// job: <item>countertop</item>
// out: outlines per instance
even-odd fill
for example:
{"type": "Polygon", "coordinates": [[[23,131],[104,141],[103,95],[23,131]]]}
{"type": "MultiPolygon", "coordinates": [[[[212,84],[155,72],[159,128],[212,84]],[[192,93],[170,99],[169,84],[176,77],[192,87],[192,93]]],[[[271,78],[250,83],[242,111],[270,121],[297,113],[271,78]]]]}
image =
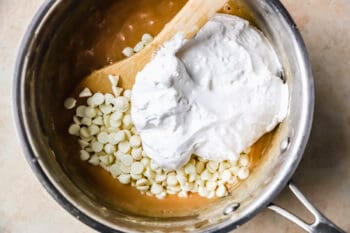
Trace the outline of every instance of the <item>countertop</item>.
{"type": "MultiPolygon", "coordinates": [[[[350,0],[281,0],[294,18],[303,35],[310,55],[316,86],[316,99],[315,118],[311,137],[304,157],[294,176],[294,180],[307,197],[327,216],[333,220],[346,231],[350,232],[350,44],[350,0]]],[[[11,91],[13,78],[13,69],[17,52],[22,35],[34,14],[43,0],[0,0],[0,132],[0,233],[72,233],[81,232],[88,233],[96,232],[72,217],[49,196],[31,171],[21,150],[14,127],[12,113],[11,91]]],[[[270,233],[280,232],[293,233],[304,232],[300,228],[268,210],[264,210],[248,223],[240,227],[236,232],[241,233],[265,232],[270,233]]],[[[304,217],[308,215],[304,209],[286,189],[280,195],[275,202],[304,217]]]]}

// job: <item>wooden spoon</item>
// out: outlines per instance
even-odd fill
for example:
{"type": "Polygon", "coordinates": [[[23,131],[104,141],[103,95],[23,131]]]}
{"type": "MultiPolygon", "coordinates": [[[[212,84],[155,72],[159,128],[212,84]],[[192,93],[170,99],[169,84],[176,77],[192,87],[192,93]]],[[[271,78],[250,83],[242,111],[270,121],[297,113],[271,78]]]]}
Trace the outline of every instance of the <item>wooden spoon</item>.
{"type": "Polygon", "coordinates": [[[163,29],[150,44],[138,53],[128,58],[106,67],[99,70],[95,71],[88,76],[80,83],[77,91],[79,91],[85,87],[87,87],[93,92],[112,93],[112,88],[107,75],[119,75],[120,77],[118,86],[119,86],[125,89],[131,89],[134,83],[136,75],[151,60],[152,54],[160,48],[163,43],[171,39],[179,32],[184,34],[185,38],[191,39],[209,19],[229,1],[227,0],[189,0],[183,8],[178,13],[163,29]]]}

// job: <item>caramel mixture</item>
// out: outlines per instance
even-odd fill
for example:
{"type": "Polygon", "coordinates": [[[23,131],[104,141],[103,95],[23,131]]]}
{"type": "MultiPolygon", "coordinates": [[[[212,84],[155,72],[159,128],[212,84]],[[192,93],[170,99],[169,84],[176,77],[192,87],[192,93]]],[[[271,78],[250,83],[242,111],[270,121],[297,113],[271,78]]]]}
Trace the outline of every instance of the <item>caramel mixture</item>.
{"type": "MultiPolygon", "coordinates": [[[[121,52],[127,46],[133,47],[145,32],[156,36],[167,22],[177,13],[186,2],[186,0],[120,0],[112,3],[102,10],[95,13],[86,22],[90,26],[82,25],[80,34],[84,36],[92,24],[95,31],[91,31],[92,35],[85,43],[90,47],[79,52],[74,65],[76,70],[74,75],[84,77],[88,72],[124,58],[121,52]]],[[[73,180],[89,195],[111,208],[119,209],[136,214],[152,216],[184,216],[213,204],[217,200],[204,198],[192,193],[188,198],[180,198],[170,194],[163,200],[143,195],[133,187],[121,184],[102,168],[93,166],[79,159],[79,146],[76,137],[68,135],[67,130],[73,115],[68,114],[62,107],[61,113],[57,114],[56,124],[60,138],[63,142],[62,149],[70,157],[64,158],[59,158],[66,169],[74,178],[73,180]]],[[[251,164],[250,169],[254,169],[272,139],[272,132],[261,138],[252,148],[250,154],[251,164]]],[[[238,3],[233,1],[223,8],[222,12],[236,15],[249,20],[251,19],[249,15],[238,3]]],[[[76,41],[72,41],[71,46],[79,46],[76,41]]],[[[234,193],[233,186],[231,193],[234,193]]]]}

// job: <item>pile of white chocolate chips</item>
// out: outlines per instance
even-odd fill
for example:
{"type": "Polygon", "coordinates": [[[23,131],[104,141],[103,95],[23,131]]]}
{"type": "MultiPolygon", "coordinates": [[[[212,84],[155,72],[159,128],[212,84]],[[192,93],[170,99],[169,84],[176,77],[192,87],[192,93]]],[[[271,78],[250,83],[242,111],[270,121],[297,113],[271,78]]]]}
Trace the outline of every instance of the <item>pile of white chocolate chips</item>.
{"type": "MultiPolygon", "coordinates": [[[[180,197],[187,197],[189,192],[196,193],[203,197],[211,198],[216,197],[225,197],[228,193],[228,188],[236,184],[240,180],[246,179],[249,175],[249,159],[247,154],[241,154],[238,162],[224,161],[218,162],[205,160],[194,155],[187,164],[180,169],[174,171],[170,171],[163,169],[158,166],[143,152],[141,139],[133,125],[130,113],[130,99],[131,91],[119,89],[121,95],[116,96],[111,94],[106,94],[98,93],[92,94],[89,89],[85,88],[79,96],[83,98],[87,97],[87,105],[78,106],[72,123],[69,128],[69,134],[79,137],[79,143],[81,148],[80,155],[81,160],[86,161],[93,165],[100,166],[109,172],[123,184],[130,184],[143,193],[149,195],[153,195],[160,199],[164,198],[169,194],[176,194],[180,197]]],[[[76,101],[69,97],[65,102],[65,107],[69,109],[73,109],[76,101]]],[[[118,77],[109,76],[115,85],[118,77]]]]}
{"type": "MultiPolygon", "coordinates": [[[[183,197],[187,197],[189,193],[196,193],[205,198],[222,197],[227,196],[230,188],[242,180],[246,179],[249,175],[249,157],[246,153],[242,153],[237,161],[209,161],[193,155],[189,162],[181,168],[177,170],[167,170],[160,167],[145,154],[142,148],[142,141],[136,129],[133,124],[130,113],[131,105],[130,100],[131,94],[131,90],[124,90],[118,86],[119,77],[115,76],[109,76],[114,94],[91,93],[90,89],[86,88],[79,94],[79,98],[86,98],[86,105],[75,106],[77,101],[73,98],[67,98],[64,104],[66,109],[75,109],[76,111],[73,121],[69,128],[69,134],[79,137],[78,141],[81,147],[80,154],[80,159],[96,166],[100,166],[110,173],[113,177],[118,179],[120,183],[133,186],[143,194],[154,196],[159,199],[165,198],[168,194],[183,197]]],[[[125,52],[125,56],[132,56],[130,47],[130,53],[125,52]]],[[[143,37],[150,41],[149,34],[143,37]]]]}

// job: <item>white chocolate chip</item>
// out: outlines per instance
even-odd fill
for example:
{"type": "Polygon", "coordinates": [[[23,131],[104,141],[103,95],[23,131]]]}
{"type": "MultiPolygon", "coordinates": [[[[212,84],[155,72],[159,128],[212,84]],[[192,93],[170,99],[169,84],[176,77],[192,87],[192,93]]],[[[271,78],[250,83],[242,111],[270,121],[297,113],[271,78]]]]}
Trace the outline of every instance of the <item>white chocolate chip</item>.
{"type": "Polygon", "coordinates": [[[136,182],[134,181],[137,180],[138,180],[142,178],[143,176],[140,174],[135,174],[131,172],[131,166],[130,169],[130,173],[132,180],[133,178],[134,187],[136,182]]]}
{"type": "Polygon", "coordinates": [[[145,44],[141,41],[139,42],[135,45],[134,49],[133,49],[135,53],[137,53],[141,51],[145,46],[145,44]]]}
{"type": "Polygon", "coordinates": [[[198,190],[198,194],[203,197],[206,197],[208,194],[207,188],[206,190],[204,187],[199,187],[198,190]]]}
{"type": "Polygon", "coordinates": [[[136,135],[134,135],[130,137],[129,142],[132,147],[137,147],[141,146],[141,140],[140,136],[136,135]]]}
{"type": "Polygon", "coordinates": [[[151,160],[150,168],[153,170],[157,170],[159,167],[154,160],[151,160]]]}
{"type": "Polygon", "coordinates": [[[218,169],[218,164],[219,166],[218,162],[213,161],[209,161],[207,164],[207,167],[209,171],[213,173],[218,169]]]}
{"type": "Polygon", "coordinates": [[[221,185],[220,184],[216,190],[216,196],[221,197],[223,197],[227,195],[227,191],[225,186],[221,185]]]}
{"type": "Polygon", "coordinates": [[[108,129],[106,130],[107,132],[109,127],[110,128],[111,127],[110,122],[110,115],[104,114],[103,115],[103,120],[104,126],[108,129]]]}
{"type": "Polygon", "coordinates": [[[147,179],[143,178],[138,180],[137,179],[136,186],[140,186],[149,185],[149,181],[147,179]]]}
{"type": "Polygon", "coordinates": [[[241,155],[239,159],[239,164],[244,167],[247,167],[249,164],[249,159],[247,155],[241,155]]]}
{"type": "Polygon", "coordinates": [[[182,191],[178,193],[178,197],[185,198],[189,197],[188,196],[188,193],[186,191],[182,190],[182,191]]]}
{"type": "Polygon", "coordinates": [[[119,81],[120,76],[119,78],[119,76],[109,75],[108,77],[110,82],[112,86],[117,86],[119,81]]]}
{"type": "Polygon", "coordinates": [[[80,139],[79,141],[78,139],[79,144],[82,149],[84,149],[90,145],[88,141],[84,139],[80,139]]]}
{"type": "Polygon", "coordinates": [[[108,143],[108,145],[107,143],[104,147],[104,151],[108,154],[112,154],[116,151],[116,147],[113,145],[108,143]]]}
{"type": "Polygon", "coordinates": [[[167,190],[169,193],[170,194],[176,194],[180,192],[181,191],[181,187],[179,186],[169,186],[168,185],[167,190]]]}
{"type": "MultiPolygon", "coordinates": [[[[150,180],[155,178],[156,174],[152,171],[151,170],[149,167],[147,167],[144,173],[142,174],[149,179],[150,179],[150,180]]],[[[143,163],[146,168],[146,166],[148,165],[146,165],[143,163]]]]}
{"type": "Polygon", "coordinates": [[[115,98],[113,103],[115,108],[116,108],[117,111],[122,112],[126,112],[129,108],[129,102],[127,98],[122,96],[120,96],[115,98]]]}
{"type": "Polygon", "coordinates": [[[198,179],[194,182],[199,186],[205,186],[205,181],[201,179],[198,179]]]}
{"type": "Polygon", "coordinates": [[[128,153],[130,150],[130,145],[128,141],[123,141],[121,142],[120,142],[118,146],[118,150],[124,153],[128,153]]]}
{"type": "Polygon", "coordinates": [[[184,175],[180,174],[178,174],[176,175],[178,182],[182,185],[184,185],[186,183],[187,179],[184,175]]]}
{"type": "Polygon", "coordinates": [[[84,117],[88,118],[92,118],[96,116],[96,110],[92,107],[85,107],[84,112],[84,117]]]}
{"type": "Polygon", "coordinates": [[[129,57],[133,55],[135,53],[133,48],[129,47],[125,47],[127,48],[124,48],[122,52],[124,56],[129,57]]]}
{"type": "Polygon", "coordinates": [[[115,158],[119,161],[121,161],[121,159],[124,154],[122,152],[118,151],[117,150],[114,154],[115,158]]]}
{"type": "Polygon", "coordinates": [[[80,120],[78,116],[73,116],[73,122],[76,124],[80,125],[81,124],[80,120]]]}
{"type": "Polygon", "coordinates": [[[134,134],[138,134],[138,133],[135,127],[132,127],[130,130],[131,133],[134,134]]]}
{"type": "Polygon", "coordinates": [[[150,163],[150,159],[146,157],[145,157],[141,159],[141,163],[145,164],[144,165],[144,166],[148,166],[150,163]]]}
{"type": "Polygon", "coordinates": [[[155,181],[159,183],[165,181],[167,177],[166,176],[165,174],[157,174],[155,178],[155,181]]]}
{"type": "Polygon", "coordinates": [[[122,174],[118,177],[118,181],[119,179],[120,183],[125,184],[129,184],[131,180],[131,179],[130,175],[122,174]]]}
{"type": "Polygon", "coordinates": [[[105,99],[104,95],[101,93],[95,93],[91,98],[92,104],[96,106],[100,105],[104,103],[105,99]]]}
{"type": "Polygon", "coordinates": [[[72,135],[79,136],[80,132],[80,126],[76,124],[72,124],[72,126],[71,124],[68,130],[69,134],[72,135]]]}
{"type": "Polygon", "coordinates": [[[182,186],[182,190],[188,192],[192,190],[194,186],[192,183],[190,183],[186,182],[186,184],[182,186]]]}
{"type": "Polygon", "coordinates": [[[94,152],[93,151],[91,147],[86,147],[85,150],[90,153],[94,152]]]}
{"type": "Polygon", "coordinates": [[[81,128],[80,129],[80,136],[83,138],[87,138],[91,137],[91,135],[88,129],[89,128],[83,127],[81,128]]]}
{"type": "Polygon", "coordinates": [[[122,120],[123,116],[123,113],[119,112],[115,112],[111,114],[110,118],[111,122],[113,119],[113,121],[117,121],[122,120]]]}
{"type": "Polygon", "coordinates": [[[140,148],[133,148],[131,152],[132,157],[136,160],[141,160],[142,158],[142,149],[140,148]]]}
{"type": "Polygon", "coordinates": [[[114,165],[110,166],[109,170],[112,175],[114,176],[112,177],[116,177],[122,174],[122,172],[120,168],[119,164],[112,164],[114,165]]]}
{"type": "Polygon", "coordinates": [[[175,175],[170,175],[172,176],[168,176],[167,179],[167,183],[169,186],[173,186],[177,185],[178,181],[175,175]]]}
{"type": "Polygon", "coordinates": [[[193,173],[189,174],[188,182],[189,181],[190,182],[194,182],[195,181],[197,177],[196,173],[193,173]]]}
{"type": "Polygon", "coordinates": [[[207,198],[209,199],[214,197],[216,193],[215,191],[208,191],[208,193],[206,197],[207,198]]]}
{"type": "Polygon", "coordinates": [[[211,175],[209,171],[208,170],[204,170],[201,174],[201,176],[200,176],[203,181],[209,180],[211,177],[211,175]]]}
{"type": "Polygon", "coordinates": [[[142,173],[144,169],[144,165],[140,162],[134,162],[136,163],[132,163],[131,168],[131,173],[136,174],[140,174],[142,173]]]}
{"type": "Polygon", "coordinates": [[[92,124],[92,120],[89,118],[84,117],[83,119],[82,117],[81,123],[82,125],[89,126],[92,124]]]}
{"type": "Polygon", "coordinates": [[[218,179],[219,175],[217,172],[213,172],[215,173],[211,173],[209,180],[214,181],[216,181],[218,179]]]}
{"type": "Polygon", "coordinates": [[[244,180],[248,178],[249,174],[249,169],[245,167],[243,167],[239,169],[238,175],[239,179],[244,180]]]}
{"type": "Polygon", "coordinates": [[[71,97],[67,98],[64,102],[64,107],[67,109],[73,109],[75,106],[77,101],[75,101],[77,100],[71,97]]]}
{"type": "Polygon", "coordinates": [[[117,86],[112,86],[112,90],[115,97],[121,96],[119,95],[122,93],[123,89],[121,88],[115,87],[117,86]]]}
{"type": "Polygon", "coordinates": [[[97,152],[101,152],[103,149],[103,144],[97,141],[93,141],[91,145],[92,150],[97,153],[97,152]]]}
{"type": "Polygon", "coordinates": [[[123,154],[122,155],[120,159],[123,165],[127,166],[131,166],[133,162],[133,158],[129,155],[123,154]]]}
{"type": "Polygon", "coordinates": [[[93,107],[97,106],[96,105],[95,103],[94,105],[93,99],[94,98],[91,97],[87,98],[87,105],[93,107]]]}
{"type": "Polygon", "coordinates": [[[123,94],[123,96],[129,99],[131,98],[131,90],[125,90],[123,94]]]}
{"type": "Polygon", "coordinates": [[[211,191],[215,191],[216,188],[218,184],[216,183],[218,182],[212,181],[208,181],[206,184],[206,189],[211,191]]]}
{"type": "Polygon", "coordinates": [[[108,165],[109,163],[109,156],[107,155],[103,155],[105,156],[100,156],[99,158],[101,163],[105,165],[108,165]]]}
{"type": "Polygon", "coordinates": [[[231,185],[237,184],[238,180],[236,176],[232,176],[231,179],[227,182],[230,186],[231,185]]]}
{"type": "Polygon", "coordinates": [[[227,169],[225,170],[220,174],[220,178],[225,182],[228,182],[230,180],[231,176],[231,172],[227,169]]]}
{"type": "Polygon", "coordinates": [[[100,128],[96,125],[93,125],[93,124],[88,127],[88,128],[90,135],[95,135],[99,133],[100,132],[100,128]]]}
{"type": "Polygon", "coordinates": [[[103,118],[100,116],[98,116],[92,120],[92,123],[96,125],[103,125],[103,118]]]}
{"type": "Polygon", "coordinates": [[[238,175],[240,168],[237,166],[232,166],[230,169],[231,173],[234,175],[238,176],[238,175]]]}
{"type": "Polygon", "coordinates": [[[122,173],[123,171],[123,175],[124,174],[130,175],[130,166],[126,166],[123,164],[121,164],[121,168],[120,166],[122,173]]]}
{"type": "Polygon", "coordinates": [[[116,121],[111,119],[110,117],[109,125],[114,128],[119,128],[121,125],[122,124],[120,120],[116,120],[116,121]]]}
{"type": "Polygon", "coordinates": [[[137,189],[141,191],[145,191],[149,190],[149,186],[147,185],[143,186],[136,186],[136,190],[137,189]]]}
{"type": "Polygon", "coordinates": [[[186,165],[184,171],[185,169],[185,173],[188,174],[196,174],[196,169],[194,165],[190,163],[186,165]]]}
{"type": "Polygon", "coordinates": [[[113,103],[114,97],[115,99],[114,95],[110,94],[111,93],[107,93],[103,96],[105,96],[105,104],[109,105],[113,103]]]}
{"type": "Polygon", "coordinates": [[[109,114],[111,113],[113,108],[112,105],[108,104],[102,104],[104,105],[100,105],[99,108],[103,114],[109,114]]]}
{"type": "Polygon", "coordinates": [[[76,116],[80,117],[84,117],[85,115],[85,110],[86,106],[78,106],[76,110],[76,116]]]}
{"type": "Polygon", "coordinates": [[[99,157],[95,154],[92,156],[91,157],[89,160],[89,163],[96,166],[99,165],[99,157]]]}
{"type": "Polygon", "coordinates": [[[160,185],[156,183],[153,183],[151,187],[151,193],[155,195],[156,195],[162,192],[163,191],[163,187],[160,185]]]}
{"type": "Polygon", "coordinates": [[[81,150],[80,153],[80,159],[84,161],[88,160],[90,158],[90,154],[85,150],[81,150]]]}
{"type": "Polygon", "coordinates": [[[100,127],[100,131],[103,132],[108,132],[108,128],[107,127],[103,125],[103,126],[100,127]]]}
{"type": "Polygon", "coordinates": [[[129,140],[131,136],[131,132],[129,130],[125,129],[123,130],[125,134],[127,139],[129,140]]]}
{"type": "Polygon", "coordinates": [[[88,97],[92,96],[92,94],[89,88],[85,87],[87,88],[85,88],[80,92],[79,97],[82,98],[88,97]]]}
{"type": "Polygon", "coordinates": [[[160,199],[164,199],[166,197],[166,193],[167,192],[164,191],[160,192],[160,193],[156,195],[156,198],[160,199]]]}
{"type": "Polygon", "coordinates": [[[124,131],[119,131],[116,133],[111,133],[109,136],[108,140],[110,144],[115,145],[119,143],[125,139],[125,135],[124,131]]]}
{"type": "Polygon", "coordinates": [[[101,144],[105,144],[109,141],[109,137],[108,133],[104,132],[102,132],[98,134],[97,137],[98,142],[103,143],[101,144]]]}
{"type": "Polygon", "coordinates": [[[147,45],[147,44],[151,43],[154,39],[154,37],[148,33],[144,33],[146,34],[143,34],[142,39],[141,39],[143,43],[147,45]]]}

